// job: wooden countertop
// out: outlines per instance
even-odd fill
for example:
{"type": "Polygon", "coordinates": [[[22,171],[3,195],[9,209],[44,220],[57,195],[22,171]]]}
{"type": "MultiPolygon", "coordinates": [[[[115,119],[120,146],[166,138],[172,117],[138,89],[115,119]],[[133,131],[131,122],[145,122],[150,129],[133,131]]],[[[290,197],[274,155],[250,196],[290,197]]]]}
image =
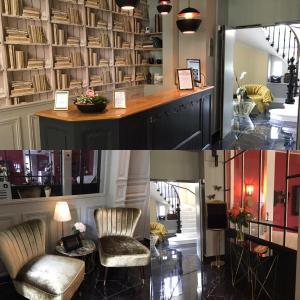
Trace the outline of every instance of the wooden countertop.
{"type": "Polygon", "coordinates": [[[180,91],[176,89],[169,90],[156,93],[148,96],[132,98],[133,99],[127,99],[127,109],[119,109],[113,108],[112,102],[108,105],[106,111],[103,113],[96,113],[88,114],[80,112],[74,105],[70,105],[68,111],[57,111],[51,110],[43,111],[35,113],[36,116],[63,121],[72,122],[97,121],[95,120],[108,120],[119,119],[154,108],[163,105],[180,99],[187,96],[199,93],[213,89],[213,87],[207,87],[202,89],[196,88],[191,91],[180,91]]]}

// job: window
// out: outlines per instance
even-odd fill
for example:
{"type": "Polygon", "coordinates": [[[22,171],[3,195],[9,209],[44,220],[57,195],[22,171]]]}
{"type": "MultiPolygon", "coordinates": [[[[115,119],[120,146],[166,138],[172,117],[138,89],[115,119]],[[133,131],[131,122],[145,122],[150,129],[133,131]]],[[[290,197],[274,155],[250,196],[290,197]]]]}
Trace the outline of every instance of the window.
{"type": "Polygon", "coordinates": [[[224,191],[226,202],[229,209],[235,206],[242,207],[247,206],[251,208],[254,216],[247,233],[256,237],[262,239],[292,248],[297,249],[298,230],[300,205],[300,152],[294,151],[290,152],[284,151],[250,151],[238,152],[226,151],[224,168],[225,176],[225,187],[224,191]]]}
{"type": "Polygon", "coordinates": [[[73,195],[82,194],[99,193],[100,187],[101,152],[97,150],[81,151],[61,151],[55,150],[51,151],[41,150],[9,151],[0,150],[0,181],[6,181],[11,185],[12,199],[32,198],[48,196],[58,196],[71,194],[73,195]]]}

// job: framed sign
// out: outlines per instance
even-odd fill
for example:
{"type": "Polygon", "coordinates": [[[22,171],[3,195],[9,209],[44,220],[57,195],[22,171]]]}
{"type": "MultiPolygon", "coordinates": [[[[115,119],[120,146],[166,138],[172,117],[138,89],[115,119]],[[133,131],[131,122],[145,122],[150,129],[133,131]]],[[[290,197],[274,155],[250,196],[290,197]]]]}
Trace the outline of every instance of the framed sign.
{"type": "Polygon", "coordinates": [[[66,252],[70,252],[77,249],[82,247],[82,241],[78,233],[73,235],[67,236],[66,237],[62,237],[62,241],[64,248],[66,252]]]}
{"type": "Polygon", "coordinates": [[[193,85],[192,69],[177,69],[178,86],[179,90],[192,90],[194,86],[193,85]]]}
{"type": "Polygon", "coordinates": [[[55,101],[54,110],[68,110],[69,98],[69,92],[67,91],[57,91],[55,94],[55,101]]]}
{"type": "Polygon", "coordinates": [[[117,108],[126,108],[126,92],[124,91],[115,91],[114,94],[114,107],[117,108]]]}
{"type": "Polygon", "coordinates": [[[192,69],[192,71],[193,79],[197,81],[196,83],[195,81],[195,86],[199,86],[201,82],[201,64],[200,59],[187,59],[186,62],[187,68],[192,69]]]}

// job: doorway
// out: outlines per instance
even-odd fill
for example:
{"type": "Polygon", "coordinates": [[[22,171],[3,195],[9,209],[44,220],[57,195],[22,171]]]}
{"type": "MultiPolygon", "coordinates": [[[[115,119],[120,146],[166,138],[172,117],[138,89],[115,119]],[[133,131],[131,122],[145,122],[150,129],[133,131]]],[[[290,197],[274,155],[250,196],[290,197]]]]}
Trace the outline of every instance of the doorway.
{"type": "Polygon", "coordinates": [[[296,149],[299,108],[299,74],[298,69],[299,63],[299,41],[300,29],[298,24],[230,29],[225,30],[224,39],[224,61],[223,96],[222,141],[218,147],[225,149],[274,149],[291,150],[296,149]]]}

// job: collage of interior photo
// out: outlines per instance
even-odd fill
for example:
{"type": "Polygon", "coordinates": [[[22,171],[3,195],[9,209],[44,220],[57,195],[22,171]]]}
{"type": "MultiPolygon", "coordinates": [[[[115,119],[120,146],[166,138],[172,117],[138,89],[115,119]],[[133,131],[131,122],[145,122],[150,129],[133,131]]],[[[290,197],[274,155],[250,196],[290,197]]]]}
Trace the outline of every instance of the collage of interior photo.
{"type": "Polygon", "coordinates": [[[300,240],[298,234],[300,223],[300,109],[299,105],[300,83],[299,61],[300,55],[300,0],[0,0],[0,300],[286,300],[300,300],[300,240]]]}

